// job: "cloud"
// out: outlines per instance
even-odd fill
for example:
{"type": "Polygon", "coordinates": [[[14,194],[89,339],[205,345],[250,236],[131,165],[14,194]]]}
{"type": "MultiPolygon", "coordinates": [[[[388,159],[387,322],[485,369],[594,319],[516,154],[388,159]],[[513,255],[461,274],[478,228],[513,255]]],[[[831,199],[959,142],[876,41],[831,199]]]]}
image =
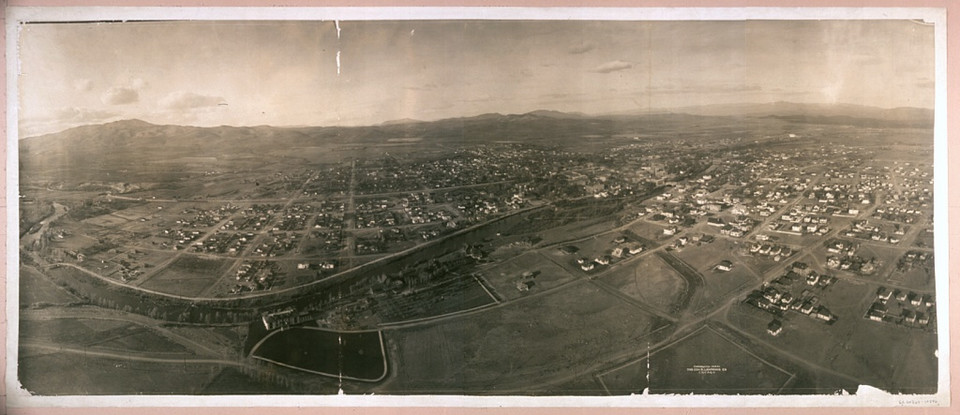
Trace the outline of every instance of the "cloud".
{"type": "Polygon", "coordinates": [[[101,123],[115,119],[121,115],[116,112],[78,107],[66,107],[50,110],[44,114],[34,117],[29,117],[22,119],[19,128],[20,138],[24,138],[37,135],[60,131],[80,125],[101,123]]]}
{"type": "Polygon", "coordinates": [[[928,78],[923,78],[916,81],[915,81],[914,85],[921,88],[931,88],[935,87],[935,81],[931,80],[928,78]]]}
{"type": "Polygon", "coordinates": [[[582,54],[590,51],[595,49],[595,45],[591,43],[586,43],[579,45],[575,46],[568,49],[568,53],[573,54],[582,54]]]}
{"type": "Polygon", "coordinates": [[[93,83],[90,79],[77,79],[73,84],[74,89],[78,91],[84,92],[88,92],[92,89],[93,83]]]}
{"type": "Polygon", "coordinates": [[[103,103],[110,105],[123,105],[133,103],[139,101],[139,94],[136,89],[123,87],[112,87],[102,95],[101,99],[103,103]]]}
{"type": "Polygon", "coordinates": [[[99,110],[77,107],[60,108],[52,113],[51,119],[59,122],[82,123],[86,123],[102,121],[118,116],[119,114],[111,111],[99,110]]]}
{"type": "Polygon", "coordinates": [[[439,87],[437,84],[433,83],[426,83],[426,84],[418,86],[407,86],[404,88],[408,90],[419,91],[429,91],[437,89],[439,87]]]}
{"type": "Polygon", "coordinates": [[[160,105],[165,108],[172,109],[184,109],[208,107],[214,107],[225,102],[224,98],[215,96],[206,96],[184,91],[178,91],[170,94],[160,100],[160,105]]]}
{"type": "Polygon", "coordinates": [[[617,71],[625,70],[633,67],[633,64],[629,62],[618,60],[607,62],[592,69],[591,72],[602,73],[609,73],[617,71]]]}

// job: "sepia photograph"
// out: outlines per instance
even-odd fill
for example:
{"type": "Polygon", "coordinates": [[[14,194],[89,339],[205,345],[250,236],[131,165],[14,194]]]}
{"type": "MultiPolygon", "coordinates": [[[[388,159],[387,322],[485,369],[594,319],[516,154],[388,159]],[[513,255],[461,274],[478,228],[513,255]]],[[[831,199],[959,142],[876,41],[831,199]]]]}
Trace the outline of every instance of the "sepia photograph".
{"type": "Polygon", "coordinates": [[[918,406],[949,405],[945,197],[944,10],[927,9],[793,14],[777,9],[700,13],[605,10],[383,10],[379,13],[317,9],[311,14],[214,13],[105,8],[97,11],[21,9],[8,18],[8,196],[7,289],[7,392],[9,402],[97,403],[178,396],[224,399],[303,397],[460,397],[491,405],[506,397],[524,402],[590,402],[594,405],[690,405],[689,397],[760,404],[802,396],[807,406],[846,398],[888,407],[908,397],[918,406]]]}

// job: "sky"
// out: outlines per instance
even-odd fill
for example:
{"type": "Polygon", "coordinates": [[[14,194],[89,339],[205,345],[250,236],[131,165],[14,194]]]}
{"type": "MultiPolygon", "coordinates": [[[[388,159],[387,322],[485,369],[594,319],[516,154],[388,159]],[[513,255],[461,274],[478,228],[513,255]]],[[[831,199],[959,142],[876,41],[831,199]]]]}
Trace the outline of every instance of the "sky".
{"type": "Polygon", "coordinates": [[[170,21],[155,22],[26,24],[20,26],[19,51],[20,136],[26,137],[83,125],[135,118],[154,123],[207,126],[228,125],[369,125],[397,119],[431,120],[489,113],[522,113],[541,109],[598,114],[730,103],[796,102],[861,104],[885,108],[934,106],[934,27],[908,20],[784,21],[566,21],[436,20],[426,21],[170,21]]]}

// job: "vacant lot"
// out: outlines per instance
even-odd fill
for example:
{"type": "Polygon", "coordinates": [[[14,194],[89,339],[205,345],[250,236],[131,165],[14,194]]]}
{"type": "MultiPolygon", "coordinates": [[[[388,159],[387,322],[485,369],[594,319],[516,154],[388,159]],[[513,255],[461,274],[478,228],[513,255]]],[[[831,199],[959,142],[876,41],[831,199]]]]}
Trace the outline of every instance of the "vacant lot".
{"type": "Polygon", "coordinates": [[[67,318],[59,318],[48,320],[26,320],[21,322],[20,337],[22,343],[84,348],[91,350],[103,350],[138,353],[143,352],[187,356],[194,355],[191,351],[138,324],[115,320],[67,318]]]}
{"type": "Polygon", "coordinates": [[[552,261],[548,256],[557,261],[569,261],[577,255],[564,255],[554,248],[549,248],[544,252],[529,252],[503,262],[483,271],[482,275],[491,285],[496,294],[505,299],[510,299],[522,297],[525,293],[518,290],[517,283],[523,278],[523,274],[527,272],[534,274],[530,279],[535,283],[526,293],[533,293],[554,287],[574,279],[575,276],[552,261]]]}
{"type": "Polygon", "coordinates": [[[85,219],[82,222],[86,224],[104,227],[114,227],[122,225],[128,222],[130,219],[117,215],[116,212],[100,215],[93,218],[85,219]]]}
{"type": "Polygon", "coordinates": [[[888,280],[890,282],[911,288],[918,291],[933,291],[935,287],[935,274],[932,265],[928,268],[920,266],[904,272],[893,271],[888,280]]]}
{"type": "Polygon", "coordinates": [[[543,239],[542,244],[554,244],[583,238],[605,232],[615,227],[614,222],[604,218],[596,218],[577,222],[557,227],[537,233],[537,235],[543,239]]]}
{"type": "Polygon", "coordinates": [[[610,393],[616,395],[620,394],[639,393],[648,387],[651,394],[685,393],[708,394],[766,394],[778,392],[793,375],[765,361],[709,328],[705,328],[646,357],[599,376],[610,393]]]}
{"type": "Polygon", "coordinates": [[[376,297],[376,305],[372,308],[381,322],[398,322],[433,317],[494,304],[496,300],[487,293],[477,280],[469,276],[456,276],[438,285],[420,291],[404,293],[388,293],[382,296],[376,297]]]}
{"type": "Polygon", "coordinates": [[[760,284],[761,278],[752,270],[739,261],[735,251],[727,251],[723,249],[735,249],[732,242],[719,240],[713,243],[692,249],[686,249],[676,256],[697,270],[703,277],[704,284],[702,292],[695,296],[690,308],[696,311],[704,311],[712,308],[726,301],[753,286],[760,284]],[[720,271],[715,268],[718,263],[726,259],[734,264],[731,271],[720,271]]]}
{"type": "Polygon", "coordinates": [[[211,259],[188,255],[184,255],[144,283],[141,287],[176,295],[187,296],[198,296],[208,287],[216,282],[220,277],[235,261],[231,260],[211,259]]]}
{"type": "Polygon", "coordinates": [[[25,307],[35,304],[65,304],[73,302],[78,302],[81,300],[55,284],[46,277],[40,274],[33,267],[21,267],[20,278],[20,282],[19,303],[20,307],[25,307]]]}
{"type": "Polygon", "coordinates": [[[641,220],[636,223],[628,227],[627,230],[641,237],[655,241],[664,238],[663,230],[667,226],[664,226],[650,222],[646,220],[641,220]]]}
{"type": "Polygon", "coordinates": [[[21,358],[18,367],[19,379],[25,389],[35,394],[46,395],[77,395],[172,394],[196,394],[201,392],[207,381],[220,370],[217,365],[188,363],[154,363],[95,357],[72,353],[53,353],[21,358]]]}
{"type": "Polygon", "coordinates": [[[209,395],[238,394],[275,394],[290,393],[289,389],[282,387],[270,382],[262,381],[248,375],[233,367],[226,367],[219,372],[198,394],[209,395]]]}
{"type": "Polygon", "coordinates": [[[766,342],[773,347],[795,355],[811,364],[832,369],[872,386],[908,393],[919,390],[927,390],[936,383],[936,361],[934,354],[936,347],[936,335],[929,332],[867,320],[862,317],[874,297],[877,285],[841,281],[819,293],[822,304],[838,315],[837,321],[830,325],[796,312],[788,312],[783,319],[783,332],[775,337],[766,333],[766,326],[773,317],[748,305],[739,304],[731,308],[728,319],[734,326],[766,342]]]}
{"type": "Polygon", "coordinates": [[[600,280],[617,288],[626,295],[651,305],[666,312],[676,312],[679,299],[687,285],[680,274],[661,259],[654,255],[649,255],[644,258],[635,261],[621,267],[603,276],[600,280]]]}
{"type": "Polygon", "coordinates": [[[494,395],[497,391],[536,388],[530,380],[583,373],[619,353],[632,353],[639,342],[653,331],[666,326],[665,322],[642,312],[589,284],[574,284],[554,293],[529,300],[518,301],[480,313],[417,327],[387,331],[386,335],[396,347],[399,372],[384,389],[394,393],[456,393],[485,391],[494,395]]]}
{"type": "Polygon", "coordinates": [[[936,334],[861,319],[837,357],[832,360],[830,365],[833,369],[850,374],[894,393],[932,393],[936,391],[937,379],[936,334]]]}
{"type": "Polygon", "coordinates": [[[678,252],[676,252],[676,256],[702,272],[711,270],[716,264],[725,259],[733,261],[739,257],[739,253],[743,252],[744,248],[749,245],[742,241],[733,241],[727,238],[718,237],[715,241],[708,244],[702,244],[699,246],[689,246],[678,252]]]}

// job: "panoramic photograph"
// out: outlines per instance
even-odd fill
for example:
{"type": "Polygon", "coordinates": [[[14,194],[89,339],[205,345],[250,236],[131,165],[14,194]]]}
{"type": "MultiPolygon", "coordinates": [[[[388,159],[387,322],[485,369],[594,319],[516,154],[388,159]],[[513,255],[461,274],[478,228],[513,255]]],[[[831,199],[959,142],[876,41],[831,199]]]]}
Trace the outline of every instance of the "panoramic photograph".
{"type": "Polygon", "coordinates": [[[16,159],[19,235],[15,306],[14,388],[33,396],[110,395],[416,395],[613,397],[635,395],[855,395],[865,387],[896,395],[931,395],[939,392],[938,297],[934,235],[935,24],[921,19],[855,20],[398,20],[141,20],[23,22],[18,28],[16,159]]]}

